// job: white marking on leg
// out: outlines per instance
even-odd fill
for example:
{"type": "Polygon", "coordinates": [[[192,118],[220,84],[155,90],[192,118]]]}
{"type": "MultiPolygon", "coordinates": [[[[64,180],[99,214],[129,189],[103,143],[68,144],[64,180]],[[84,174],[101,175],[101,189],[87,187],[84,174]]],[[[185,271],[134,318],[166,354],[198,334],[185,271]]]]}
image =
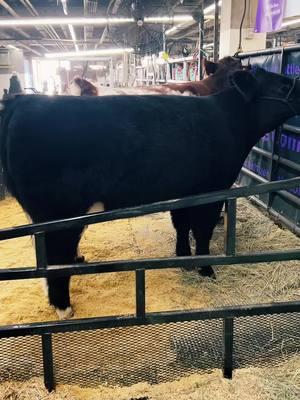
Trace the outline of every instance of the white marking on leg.
{"type": "Polygon", "coordinates": [[[97,212],[101,212],[105,210],[104,205],[102,202],[95,202],[88,210],[86,214],[94,213],[97,212]]]}
{"type": "Polygon", "coordinates": [[[68,319],[74,316],[73,310],[71,306],[64,309],[55,308],[57,314],[60,320],[68,319]]]}
{"type": "MultiPolygon", "coordinates": [[[[90,207],[89,207],[86,213],[87,214],[89,214],[97,212],[102,212],[105,210],[104,203],[102,202],[96,202],[90,207]]],[[[80,251],[79,245],[78,244],[77,251],[77,258],[82,257],[82,255],[80,251]]],[[[86,224],[83,229],[81,234],[81,238],[88,226],[86,224]]]]}
{"type": "Polygon", "coordinates": [[[48,283],[46,278],[43,278],[42,281],[43,292],[44,291],[46,297],[48,297],[49,293],[49,288],[48,283]]]}

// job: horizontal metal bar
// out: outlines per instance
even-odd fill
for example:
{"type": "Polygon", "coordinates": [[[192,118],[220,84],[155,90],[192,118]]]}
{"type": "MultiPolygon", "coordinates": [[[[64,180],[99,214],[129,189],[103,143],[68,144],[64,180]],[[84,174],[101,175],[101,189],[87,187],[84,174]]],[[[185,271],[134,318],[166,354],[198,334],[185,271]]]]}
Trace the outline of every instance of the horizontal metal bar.
{"type": "Polygon", "coordinates": [[[265,157],[269,159],[272,159],[280,164],[284,165],[300,173],[300,164],[294,162],[287,159],[283,157],[280,157],[276,154],[275,153],[272,157],[272,153],[270,152],[255,146],[255,147],[252,148],[252,151],[265,157]]]}
{"type": "Polygon", "coordinates": [[[99,262],[84,264],[62,265],[57,266],[51,265],[46,269],[26,268],[22,268],[0,269],[0,281],[22,279],[30,279],[34,278],[66,276],[88,274],[133,271],[140,269],[150,270],[161,269],[191,267],[205,267],[211,265],[216,265],[220,266],[234,264],[246,264],[270,262],[294,260],[300,260],[300,249],[294,249],[290,250],[240,254],[228,256],[224,255],[212,256],[198,256],[180,257],[162,258],[146,259],[99,262]]]}
{"type": "Polygon", "coordinates": [[[288,47],[279,47],[270,49],[266,49],[257,51],[247,52],[238,54],[238,57],[243,58],[253,57],[257,56],[266,55],[271,55],[276,54],[293,52],[300,51],[300,46],[290,46],[288,47]]]}
{"type": "Polygon", "coordinates": [[[290,132],[295,133],[300,135],[300,127],[299,127],[292,125],[288,124],[284,124],[283,127],[283,129],[290,132]]]}
{"type": "Polygon", "coordinates": [[[26,324],[10,325],[0,327],[0,338],[15,337],[31,335],[37,335],[78,331],[133,326],[150,325],[200,320],[207,320],[229,318],[235,318],[288,313],[300,313],[300,301],[293,301],[289,302],[284,302],[234,306],[192,310],[162,312],[156,313],[147,313],[145,317],[127,316],[119,316],[91,318],[72,320],[43,322],[26,324]]]}
{"type": "Polygon", "coordinates": [[[278,220],[295,234],[300,237],[300,226],[295,225],[297,224],[289,220],[283,215],[271,208],[268,208],[266,204],[264,203],[259,199],[257,197],[251,196],[250,199],[252,201],[265,210],[272,216],[276,219],[278,220]]]}
{"type": "MultiPolygon", "coordinates": [[[[296,205],[300,207],[300,198],[297,197],[291,193],[290,193],[285,190],[279,190],[281,191],[277,191],[277,194],[288,200],[292,202],[296,205]]],[[[258,181],[259,182],[264,183],[268,182],[268,180],[260,176],[252,171],[247,169],[248,168],[243,167],[241,171],[247,175],[248,176],[258,181]]],[[[277,181],[275,182],[279,182],[281,181],[277,181]]]]}
{"type": "Polygon", "coordinates": [[[231,198],[247,197],[251,195],[255,195],[295,187],[300,185],[300,177],[251,186],[242,187],[225,190],[178,199],[164,201],[136,207],[121,209],[105,212],[97,213],[66,219],[36,224],[30,225],[26,225],[13,228],[0,230],[0,240],[4,240],[33,234],[42,231],[46,232],[66,229],[103,222],[134,217],[160,212],[206,204],[222,201],[231,198]]]}

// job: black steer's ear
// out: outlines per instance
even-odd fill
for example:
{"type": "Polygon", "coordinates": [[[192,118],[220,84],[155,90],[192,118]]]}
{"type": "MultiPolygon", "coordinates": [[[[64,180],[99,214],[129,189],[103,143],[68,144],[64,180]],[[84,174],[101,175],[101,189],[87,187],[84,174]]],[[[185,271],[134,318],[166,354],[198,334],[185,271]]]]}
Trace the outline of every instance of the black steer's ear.
{"type": "Polygon", "coordinates": [[[256,80],[252,74],[246,71],[236,71],[231,75],[230,80],[231,84],[234,86],[244,99],[246,102],[250,102],[256,95],[258,91],[258,84],[256,80]]]}
{"type": "Polygon", "coordinates": [[[211,75],[215,73],[216,73],[216,72],[218,68],[218,64],[213,62],[206,59],[204,59],[204,64],[205,70],[207,75],[211,75]]]}

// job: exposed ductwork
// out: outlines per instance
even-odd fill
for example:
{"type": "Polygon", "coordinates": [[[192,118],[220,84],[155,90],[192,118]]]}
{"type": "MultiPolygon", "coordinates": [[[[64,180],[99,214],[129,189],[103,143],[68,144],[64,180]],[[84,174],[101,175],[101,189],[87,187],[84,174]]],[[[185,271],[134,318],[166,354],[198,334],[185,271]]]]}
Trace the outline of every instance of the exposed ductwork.
{"type": "MultiPolygon", "coordinates": [[[[95,15],[97,11],[98,1],[96,0],[83,0],[84,10],[84,16],[86,17],[95,15]]],[[[93,36],[93,26],[91,25],[87,26],[84,26],[84,40],[86,41],[92,38],[93,36]]],[[[85,51],[87,48],[87,44],[85,44],[84,47],[85,51]]]]}
{"type": "MultiPolygon", "coordinates": [[[[64,51],[65,49],[65,48],[60,41],[60,38],[55,30],[52,26],[48,26],[50,27],[46,27],[39,29],[36,27],[43,36],[46,37],[47,35],[45,34],[48,34],[49,37],[57,40],[57,44],[59,48],[60,46],[64,51]]],[[[19,0],[21,3],[27,10],[32,16],[39,16],[38,12],[37,11],[33,5],[31,4],[30,0],[19,0]]]]}

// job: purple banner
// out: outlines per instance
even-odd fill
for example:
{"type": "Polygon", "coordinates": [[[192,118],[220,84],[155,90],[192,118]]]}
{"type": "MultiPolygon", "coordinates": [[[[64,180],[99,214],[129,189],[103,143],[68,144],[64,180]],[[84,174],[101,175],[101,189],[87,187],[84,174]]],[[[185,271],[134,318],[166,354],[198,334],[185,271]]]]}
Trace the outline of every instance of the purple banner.
{"type": "Polygon", "coordinates": [[[254,32],[258,33],[259,32],[270,32],[275,31],[281,28],[283,17],[284,12],[285,0],[258,0],[258,5],[256,17],[256,22],[254,32]]]}

